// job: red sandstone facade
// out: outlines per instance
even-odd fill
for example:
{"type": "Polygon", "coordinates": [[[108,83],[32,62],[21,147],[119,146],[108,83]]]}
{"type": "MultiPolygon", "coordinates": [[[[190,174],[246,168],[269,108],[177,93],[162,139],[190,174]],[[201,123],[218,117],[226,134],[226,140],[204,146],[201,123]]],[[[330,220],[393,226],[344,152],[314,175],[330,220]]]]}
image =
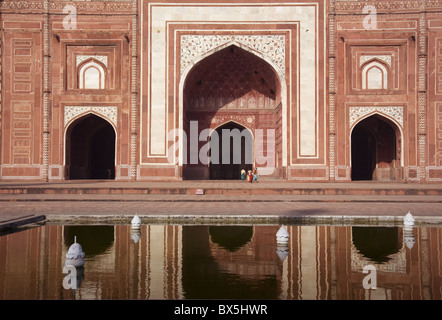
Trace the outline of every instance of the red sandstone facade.
{"type": "MultiPolygon", "coordinates": [[[[395,1],[294,1],[272,4],[265,1],[247,1],[233,4],[223,1],[181,1],[175,2],[139,0],[115,1],[6,0],[0,2],[1,56],[1,130],[0,179],[57,181],[67,179],[166,180],[195,179],[235,179],[244,165],[218,167],[199,162],[191,163],[191,121],[198,122],[196,134],[198,150],[213,139],[212,133],[204,135],[206,129],[220,132],[224,128],[246,130],[256,143],[258,129],[262,130],[264,155],[274,161],[272,171],[263,177],[301,181],[339,181],[368,180],[422,182],[442,182],[442,4],[435,0],[395,1]]],[[[248,145],[254,160],[248,167],[262,170],[269,164],[258,160],[256,147],[248,145]]]]}

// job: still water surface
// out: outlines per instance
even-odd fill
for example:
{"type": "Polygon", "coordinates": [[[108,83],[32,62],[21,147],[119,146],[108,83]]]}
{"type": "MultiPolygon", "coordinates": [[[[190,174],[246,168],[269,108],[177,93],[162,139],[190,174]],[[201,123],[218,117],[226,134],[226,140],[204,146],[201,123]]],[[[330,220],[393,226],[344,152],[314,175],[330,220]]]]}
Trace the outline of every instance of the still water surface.
{"type": "Polygon", "coordinates": [[[442,300],[442,230],[440,226],[414,227],[410,230],[393,226],[380,227],[356,226],[285,226],[290,236],[286,246],[277,246],[276,235],[281,225],[142,225],[140,232],[133,232],[130,225],[53,225],[47,224],[0,235],[0,299],[7,300],[14,299],[51,300],[84,299],[90,300],[107,299],[125,300],[132,299],[272,299],[295,300],[368,300],[382,299],[399,300],[442,300]],[[75,237],[85,253],[84,266],[75,270],[77,277],[76,281],[65,267],[66,254],[75,237]]]}

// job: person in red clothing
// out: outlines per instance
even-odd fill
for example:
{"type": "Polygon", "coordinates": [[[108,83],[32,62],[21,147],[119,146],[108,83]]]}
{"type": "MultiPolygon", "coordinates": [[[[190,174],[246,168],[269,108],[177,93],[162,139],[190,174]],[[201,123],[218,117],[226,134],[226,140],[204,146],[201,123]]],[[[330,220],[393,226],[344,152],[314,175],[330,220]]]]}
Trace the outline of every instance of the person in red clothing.
{"type": "Polygon", "coordinates": [[[252,183],[253,175],[251,170],[248,170],[247,175],[247,181],[251,183],[252,183]]]}

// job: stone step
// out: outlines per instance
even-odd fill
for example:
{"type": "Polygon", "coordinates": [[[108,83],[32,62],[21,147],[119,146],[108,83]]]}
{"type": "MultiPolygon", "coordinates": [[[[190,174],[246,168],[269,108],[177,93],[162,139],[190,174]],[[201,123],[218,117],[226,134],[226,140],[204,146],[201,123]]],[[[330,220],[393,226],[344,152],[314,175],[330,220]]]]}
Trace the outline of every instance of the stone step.
{"type": "Polygon", "coordinates": [[[139,202],[158,203],[162,202],[171,203],[188,203],[192,202],[199,203],[203,202],[208,203],[302,203],[313,202],[318,203],[322,202],[337,203],[405,203],[442,203],[442,196],[414,195],[372,195],[368,196],[364,195],[252,195],[237,195],[177,194],[90,194],[0,194],[0,203],[13,202],[84,202],[112,202],[116,203],[121,202],[132,203],[139,202]]]}
{"type": "Polygon", "coordinates": [[[389,195],[414,195],[438,196],[442,195],[442,188],[438,187],[413,187],[401,188],[384,186],[372,187],[335,187],[331,186],[327,187],[322,186],[318,187],[313,185],[296,187],[290,186],[283,187],[279,186],[263,186],[259,183],[245,183],[242,187],[228,186],[211,187],[203,186],[185,186],[181,187],[177,185],[152,187],[132,187],[128,186],[124,187],[112,186],[105,187],[65,186],[54,186],[42,187],[32,186],[22,187],[18,186],[10,187],[0,187],[0,194],[5,195],[36,194],[34,195],[45,194],[49,195],[54,194],[64,195],[75,194],[100,194],[155,195],[193,195],[201,193],[208,195],[301,195],[364,195],[368,196],[389,195]]]}

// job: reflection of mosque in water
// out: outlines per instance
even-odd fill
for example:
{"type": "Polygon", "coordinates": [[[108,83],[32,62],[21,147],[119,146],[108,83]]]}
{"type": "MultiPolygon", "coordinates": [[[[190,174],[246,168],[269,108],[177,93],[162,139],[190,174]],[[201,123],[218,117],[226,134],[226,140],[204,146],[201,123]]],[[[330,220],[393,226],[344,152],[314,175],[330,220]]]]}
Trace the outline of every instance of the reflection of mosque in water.
{"type": "Polygon", "coordinates": [[[278,256],[275,235],[280,226],[213,226],[143,225],[135,238],[129,225],[85,226],[65,226],[48,225],[0,237],[0,254],[7,269],[30,278],[22,283],[13,282],[14,277],[4,277],[5,270],[0,266],[0,299],[14,299],[12,288],[35,295],[30,299],[72,299],[72,292],[62,289],[64,257],[75,236],[86,254],[81,286],[74,296],[78,299],[170,299],[193,298],[334,299],[442,299],[440,289],[442,272],[441,267],[442,228],[414,228],[411,232],[399,227],[291,226],[286,226],[290,236],[287,256],[278,256]],[[375,265],[377,272],[377,290],[364,290],[362,283],[365,276],[361,270],[368,264],[375,265]],[[25,255],[33,247],[35,254],[25,255]],[[29,271],[31,266],[37,266],[37,271],[29,271]],[[44,282],[44,293],[39,293],[44,282]],[[25,244],[28,250],[20,249],[25,244]]]}

